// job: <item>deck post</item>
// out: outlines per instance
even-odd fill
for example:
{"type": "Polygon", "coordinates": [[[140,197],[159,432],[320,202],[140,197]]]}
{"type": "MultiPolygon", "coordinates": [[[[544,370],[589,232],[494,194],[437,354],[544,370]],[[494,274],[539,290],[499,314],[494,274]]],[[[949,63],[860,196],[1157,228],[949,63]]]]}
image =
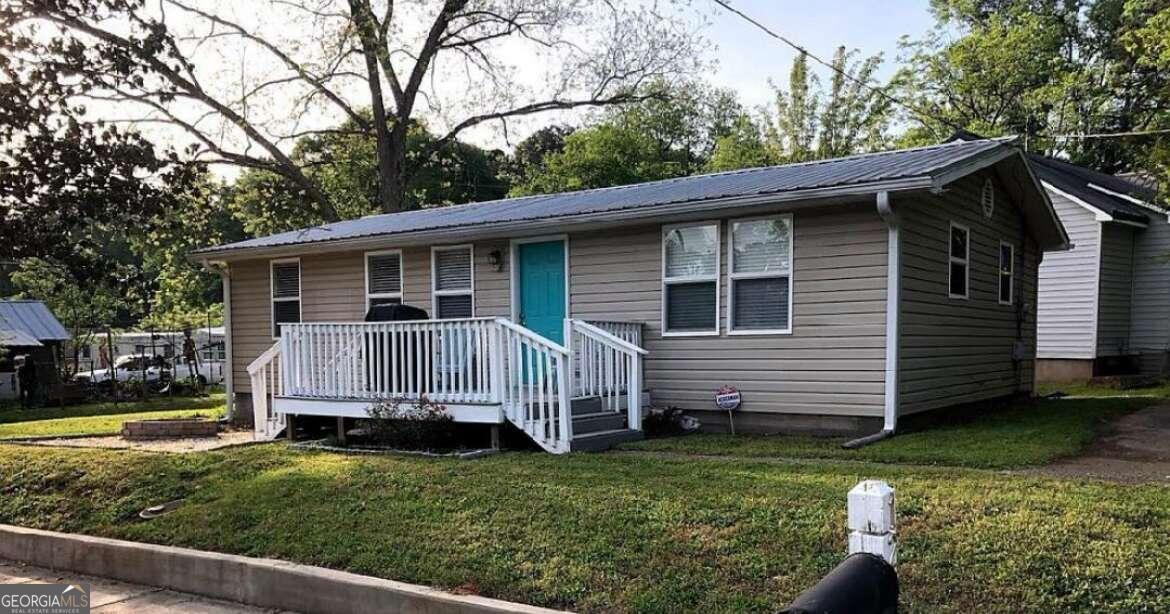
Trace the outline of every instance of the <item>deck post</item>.
{"type": "Polygon", "coordinates": [[[499,425],[493,424],[490,428],[490,434],[491,450],[500,450],[500,429],[499,425]]]}
{"type": "Polygon", "coordinates": [[[285,432],[287,440],[291,442],[295,440],[295,436],[294,415],[290,413],[291,414],[286,414],[286,421],[285,432]]]}
{"type": "Polygon", "coordinates": [[[347,439],[345,425],[345,418],[342,416],[338,416],[336,420],[337,430],[337,438],[339,443],[343,446],[347,445],[347,439]]]}

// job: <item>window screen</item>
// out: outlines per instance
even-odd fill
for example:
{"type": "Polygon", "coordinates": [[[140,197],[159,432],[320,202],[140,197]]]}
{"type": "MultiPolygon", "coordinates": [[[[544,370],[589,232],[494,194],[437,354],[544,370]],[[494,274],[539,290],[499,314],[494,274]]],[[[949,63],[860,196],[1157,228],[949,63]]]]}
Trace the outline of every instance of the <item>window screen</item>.
{"type": "Polygon", "coordinates": [[[767,218],[732,222],[731,231],[732,250],[729,276],[731,288],[730,327],[731,331],[763,331],[782,332],[790,329],[790,296],[792,241],[790,216],[767,218]]]}
{"type": "Polygon", "coordinates": [[[271,266],[272,306],[272,337],[280,336],[280,325],[288,323],[298,323],[300,319],[300,262],[274,262],[271,266]]]}
{"type": "Polygon", "coordinates": [[[438,318],[442,319],[474,317],[473,268],[473,251],[470,245],[446,248],[437,248],[432,252],[434,281],[434,309],[438,318]]]}
{"type": "Polygon", "coordinates": [[[664,328],[667,333],[706,332],[718,332],[718,306],[719,224],[702,224],[665,230],[663,249],[664,264],[663,293],[664,328]]]}

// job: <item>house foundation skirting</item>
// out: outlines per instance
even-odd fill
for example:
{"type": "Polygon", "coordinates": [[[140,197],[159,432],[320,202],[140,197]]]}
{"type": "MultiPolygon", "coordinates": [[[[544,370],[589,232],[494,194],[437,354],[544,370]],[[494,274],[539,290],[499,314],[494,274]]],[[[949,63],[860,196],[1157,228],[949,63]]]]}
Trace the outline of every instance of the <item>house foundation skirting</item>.
{"type": "MultiPolygon", "coordinates": [[[[883,424],[881,415],[870,417],[822,415],[814,414],[790,414],[736,411],[733,416],[734,422],[734,429],[737,434],[801,434],[819,436],[858,436],[872,433],[881,429],[883,424]]],[[[723,433],[730,432],[728,412],[688,410],[687,414],[697,418],[701,423],[702,432],[723,433]]]]}

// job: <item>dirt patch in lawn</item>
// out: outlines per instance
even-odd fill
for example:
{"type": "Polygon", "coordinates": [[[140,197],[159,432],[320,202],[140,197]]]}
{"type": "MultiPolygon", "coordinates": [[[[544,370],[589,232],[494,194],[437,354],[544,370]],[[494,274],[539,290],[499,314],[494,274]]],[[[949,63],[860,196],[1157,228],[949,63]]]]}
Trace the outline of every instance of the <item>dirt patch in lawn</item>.
{"type": "Polygon", "coordinates": [[[128,440],[116,435],[104,436],[51,438],[28,440],[8,440],[8,443],[43,446],[118,449],[173,453],[183,453],[200,452],[253,442],[253,433],[249,431],[224,431],[215,437],[182,438],[143,440],[128,440]]]}
{"type": "Polygon", "coordinates": [[[1034,470],[1040,473],[1062,477],[1085,477],[1124,482],[1155,482],[1170,483],[1170,404],[1159,404],[1125,415],[1110,423],[1103,434],[1080,455],[1059,460],[1050,465],[1034,470]]]}

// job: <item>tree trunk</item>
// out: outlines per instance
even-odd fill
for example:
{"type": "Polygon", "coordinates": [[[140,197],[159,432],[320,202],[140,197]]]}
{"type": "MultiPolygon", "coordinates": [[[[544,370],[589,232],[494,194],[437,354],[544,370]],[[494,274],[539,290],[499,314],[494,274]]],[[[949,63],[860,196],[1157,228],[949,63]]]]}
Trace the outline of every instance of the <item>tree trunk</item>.
{"type": "Polygon", "coordinates": [[[379,43],[367,9],[357,0],[350,0],[351,15],[356,23],[366,67],[368,85],[371,97],[371,107],[377,147],[379,186],[379,207],[385,214],[402,210],[402,167],[405,161],[404,146],[404,130],[400,130],[401,122],[396,121],[393,130],[395,138],[391,138],[391,130],[387,126],[387,117],[382,94],[380,69],[377,56],[379,43]],[[397,138],[401,131],[403,137],[397,138]]]}

